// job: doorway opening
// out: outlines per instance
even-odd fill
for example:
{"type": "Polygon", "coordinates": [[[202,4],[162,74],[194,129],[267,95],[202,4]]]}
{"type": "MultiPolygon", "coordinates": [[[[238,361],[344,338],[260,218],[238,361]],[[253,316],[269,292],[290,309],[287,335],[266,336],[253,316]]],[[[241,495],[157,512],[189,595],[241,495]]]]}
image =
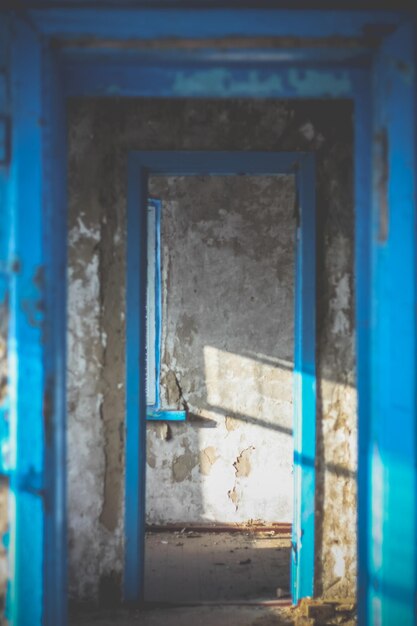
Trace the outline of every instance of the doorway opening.
{"type": "MultiPolygon", "coordinates": [[[[161,355],[159,386],[161,421],[147,424],[147,467],[145,571],[145,600],[154,602],[241,601],[290,597],[290,546],[293,499],[293,402],[294,306],[296,222],[294,176],[150,176],[149,194],[160,201],[160,233],[154,234],[159,225],[148,205],[148,293],[161,293],[161,316],[154,326],[161,329],[160,344],[154,352],[161,355]],[[153,290],[152,251],[149,244],[160,239],[161,288],[153,290]],[[174,419],[183,410],[185,422],[174,419]]],[[[152,297],[147,297],[147,405],[154,397],[152,381],[153,366],[152,297]]]]}
{"type": "Polygon", "coordinates": [[[126,372],[127,390],[125,597],[132,593],[153,601],[182,599],[192,601],[258,598],[264,594],[268,600],[298,595],[301,585],[313,587],[314,515],[302,515],[301,490],[311,512],[314,508],[315,406],[315,233],[314,171],[312,156],[301,153],[139,152],[130,155],[127,233],[127,277],[126,372]],[[250,546],[208,532],[217,524],[268,532],[272,561],[277,551],[290,553],[291,519],[295,520],[293,527],[292,586],[288,566],[277,576],[272,568],[262,578],[254,568],[259,555],[243,556],[250,546]],[[202,529],[207,533],[198,551],[186,551],[180,537],[157,539],[148,536],[148,587],[145,591],[145,521],[168,533],[175,529],[186,538],[200,539],[202,529]],[[258,584],[248,575],[248,588],[220,582],[216,568],[232,569],[235,564],[249,566],[258,584]],[[156,395],[164,416],[183,412],[186,422],[171,421],[145,426],[156,395]],[[218,583],[216,592],[196,576],[187,559],[218,583]],[[149,195],[158,195],[162,220],[153,219],[149,195]],[[153,265],[158,240],[163,260],[161,270],[153,265]],[[177,561],[163,546],[174,546],[184,577],[180,580],[177,561]],[[153,330],[151,305],[163,312],[153,330]],[[151,347],[161,328],[163,332],[154,352],[151,347]],[[156,392],[152,376],[160,371],[156,392]],[[160,221],[162,233],[153,233],[160,221]],[[148,365],[148,382],[142,375],[148,365]],[[148,475],[146,505],[145,471],[148,475]],[[293,461],[296,471],[293,490],[293,461]]]}

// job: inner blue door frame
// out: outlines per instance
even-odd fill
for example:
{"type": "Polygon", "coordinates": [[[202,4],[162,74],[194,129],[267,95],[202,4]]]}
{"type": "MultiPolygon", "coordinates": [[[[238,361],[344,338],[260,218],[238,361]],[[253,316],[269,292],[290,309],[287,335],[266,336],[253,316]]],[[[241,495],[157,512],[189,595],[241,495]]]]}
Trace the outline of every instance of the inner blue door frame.
{"type": "MultiPolygon", "coordinates": [[[[312,153],[220,152],[132,152],[129,156],[128,166],[126,330],[126,433],[125,536],[124,598],[128,604],[137,604],[144,600],[144,561],[146,466],[146,405],[145,358],[147,238],[148,177],[158,175],[230,175],[234,174],[265,175],[288,174],[296,177],[299,220],[296,236],[294,395],[294,508],[291,579],[292,598],[295,603],[302,597],[314,595],[314,549],[316,401],[315,357],[316,326],[315,231],[315,178],[314,157],[312,153]]],[[[270,313],[279,316],[279,310],[270,313]]]]}
{"type": "Polygon", "coordinates": [[[0,12],[0,196],[2,215],[0,222],[0,304],[9,329],[9,396],[0,408],[1,472],[10,478],[10,515],[8,612],[12,625],[62,625],[66,624],[65,443],[65,250],[66,228],[65,100],[69,96],[120,96],[308,99],[315,98],[345,98],[355,102],[355,206],[357,378],[359,396],[358,513],[358,579],[359,625],[410,626],[416,623],[415,602],[417,588],[416,493],[416,227],[416,25],[413,13],[322,10],[305,11],[256,8],[228,9],[199,7],[184,9],[174,0],[161,9],[121,8],[112,0],[95,3],[95,9],[57,8],[58,0],[43,0],[35,10],[36,0],[22,0],[18,11],[0,12]],[[269,48],[245,47],[244,38],[276,38],[279,45],[269,48]],[[192,54],[174,45],[181,38],[196,46],[192,54]],[[215,48],[214,40],[227,37],[231,47],[215,48]]]}

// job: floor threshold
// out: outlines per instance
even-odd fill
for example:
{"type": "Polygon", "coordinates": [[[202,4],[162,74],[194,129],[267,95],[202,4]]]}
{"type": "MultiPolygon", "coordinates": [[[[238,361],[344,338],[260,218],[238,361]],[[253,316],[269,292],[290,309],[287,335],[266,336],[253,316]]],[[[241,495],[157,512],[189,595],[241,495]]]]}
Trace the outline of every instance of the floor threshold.
{"type": "Polygon", "coordinates": [[[146,532],[153,533],[182,532],[220,533],[273,533],[284,535],[290,535],[292,531],[292,525],[289,523],[275,523],[266,525],[258,524],[240,524],[198,524],[194,523],[188,524],[176,524],[156,525],[152,524],[146,525],[146,532]]]}

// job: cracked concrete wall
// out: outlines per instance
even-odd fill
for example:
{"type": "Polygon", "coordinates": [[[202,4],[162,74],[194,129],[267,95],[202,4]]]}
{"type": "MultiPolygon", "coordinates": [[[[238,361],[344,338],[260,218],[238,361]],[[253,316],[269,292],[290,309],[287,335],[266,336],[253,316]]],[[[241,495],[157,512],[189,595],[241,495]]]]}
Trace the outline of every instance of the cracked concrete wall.
{"type": "Polygon", "coordinates": [[[292,421],[293,316],[295,256],[294,178],[289,176],[194,176],[190,177],[150,177],[150,194],[162,200],[162,318],[163,322],[161,396],[163,407],[175,409],[185,406],[188,413],[187,424],[170,424],[170,441],[161,441],[153,427],[149,425],[147,445],[151,460],[147,475],[147,517],[150,522],[244,522],[251,520],[291,522],[293,489],[292,470],[292,421]]]}
{"type": "MultiPolygon", "coordinates": [[[[316,540],[316,590],[319,595],[338,596],[354,595],[356,571],[356,396],[354,382],[353,221],[352,180],[352,111],[349,103],[339,102],[87,100],[72,102],[69,113],[69,188],[70,192],[69,291],[68,423],[69,461],[70,596],[77,600],[117,602],[122,569],[124,473],[124,288],[126,157],[128,150],[313,150],[317,153],[318,235],[317,367],[318,373],[316,540]]],[[[170,391],[164,401],[171,405],[181,400],[173,371],[194,417],[185,426],[149,425],[148,430],[148,484],[159,474],[167,477],[159,492],[182,494],[188,504],[201,497],[200,483],[208,484],[218,471],[218,480],[207,494],[208,520],[218,515],[216,499],[221,497],[231,512],[240,499],[239,486],[256,472],[258,446],[247,440],[242,447],[237,445],[225,468],[222,453],[213,437],[217,427],[223,431],[226,442],[238,442],[243,427],[237,405],[220,415],[211,409],[219,404],[214,394],[205,407],[198,404],[198,390],[191,389],[192,372],[178,371],[164,358],[165,382],[170,391]]],[[[236,353],[250,372],[252,353],[244,355],[208,341],[204,361],[219,381],[224,372],[236,367],[236,353]]],[[[180,333],[193,339],[201,332],[187,309],[179,307],[184,317],[175,321],[180,333]]],[[[176,496],[170,514],[174,520],[184,510],[176,496]]],[[[173,353],[173,329],[164,336],[164,345],[173,353]]],[[[207,242],[207,253],[215,252],[207,242]]],[[[219,229],[211,239],[219,238],[219,229]]]]}

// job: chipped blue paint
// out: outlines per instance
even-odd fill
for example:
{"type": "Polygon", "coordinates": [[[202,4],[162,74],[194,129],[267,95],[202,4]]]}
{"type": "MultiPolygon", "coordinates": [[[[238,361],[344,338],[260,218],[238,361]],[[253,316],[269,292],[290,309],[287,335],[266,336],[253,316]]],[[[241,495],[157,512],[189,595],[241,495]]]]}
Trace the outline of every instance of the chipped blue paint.
{"type": "Polygon", "coordinates": [[[173,91],[174,95],[180,95],[187,94],[191,97],[194,96],[199,97],[211,94],[215,97],[223,96],[234,97],[242,96],[253,97],[263,97],[274,94],[278,95],[282,93],[283,89],[283,82],[281,77],[277,74],[273,74],[265,78],[262,77],[260,72],[255,70],[249,71],[245,77],[241,79],[234,77],[232,72],[221,68],[217,68],[209,70],[191,71],[186,72],[180,71],[176,74],[173,86],[173,91]]]}
{"type": "MultiPolygon", "coordinates": [[[[166,412],[159,410],[146,415],[143,405],[144,385],[144,364],[141,352],[146,311],[143,282],[146,282],[146,251],[147,179],[149,175],[246,174],[296,174],[300,213],[300,225],[297,231],[295,315],[296,319],[295,358],[294,421],[294,472],[295,516],[293,530],[292,588],[293,602],[314,594],[314,576],[315,530],[314,526],[316,398],[315,373],[315,182],[314,156],[305,153],[229,152],[155,152],[130,152],[129,163],[127,274],[127,363],[126,448],[125,559],[124,592],[128,604],[138,604],[144,599],[144,564],[146,436],[145,425],[146,419],[159,420],[165,419],[166,412]]],[[[170,412],[171,421],[182,419],[183,412],[170,412]]]]}
{"type": "Polygon", "coordinates": [[[173,95],[187,95],[191,97],[213,96],[220,97],[239,97],[239,96],[260,98],[265,97],[304,97],[306,93],[311,97],[319,97],[325,95],[331,95],[331,97],[346,97],[352,94],[352,82],[348,71],[331,70],[306,70],[290,69],[286,72],[275,70],[257,70],[243,71],[239,68],[229,69],[215,68],[210,70],[188,71],[180,71],[176,73],[175,79],[172,89],[173,95]]]}
{"type": "Polygon", "coordinates": [[[335,70],[331,71],[321,70],[290,69],[288,79],[289,84],[298,94],[303,95],[309,93],[309,97],[320,96],[324,93],[333,98],[346,97],[352,94],[352,85],[350,76],[348,71],[335,70]]]}
{"type": "Polygon", "coordinates": [[[10,401],[10,492],[9,517],[10,531],[9,564],[13,574],[7,599],[9,617],[12,624],[42,624],[43,596],[45,590],[44,569],[44,506],[42,490],[42,479],[44,467],[43,400],[44,383],[42,321],[44,317],[43,291],[36,278],[43,264],[42,235],[43,229],[42,190],[42,128],[36,121],[43,115],[41,91],[41,48],[39,39],[31,28],[19,21],[13,24],[12,74],[13,130],[12,136],[11,195],[12,218],[11,243],[13,256],[19,259],[19,271],[12,274],[10,282],[9,363],[10,401]]]}
{"type": "Polygon", "coordinates": [[[66,278],[65,255],[66,246],[65,179],[65,130],[59,68],[55,65],[52,52],[28,22],[16,19],[13,24],[11,67],[11,89],[13,117],[12,134],[12,161],[10,169],[10,197],[11,220],[9,234],[10,258],[10,318],[9,328],[10,424],[10,532],[9,569],[12,574],[7,599],[9,619],[13,625],[40,624],[47,626],[66,625],[65,446],[65,351],[66,319],[65,288],[66,278]]]}
{"type": "Polygon", "coordinates": [[[65,78],[67,95],[73,97],[100,95],[107,97],[114,96],[135,97],[217,97],[221,98],[242,97],[264,98],[353,97],[355,81],[360,77],[363,71],[359,65],[353,69],[342,70],[323,64],[316,68],[294,69],[287,65],[252,63],[250,68],[241,63],[234,64],[226,61],[219,65],[219,60],[202,60],[191,65],[183,63],[176,63],[167,56],[165,59],[158,54],[156,59],[149,55],[148,64],[132,62],[127,54],[125,62],[120,52],[116,61],[100,56],[69,55],[65,78]]]}

